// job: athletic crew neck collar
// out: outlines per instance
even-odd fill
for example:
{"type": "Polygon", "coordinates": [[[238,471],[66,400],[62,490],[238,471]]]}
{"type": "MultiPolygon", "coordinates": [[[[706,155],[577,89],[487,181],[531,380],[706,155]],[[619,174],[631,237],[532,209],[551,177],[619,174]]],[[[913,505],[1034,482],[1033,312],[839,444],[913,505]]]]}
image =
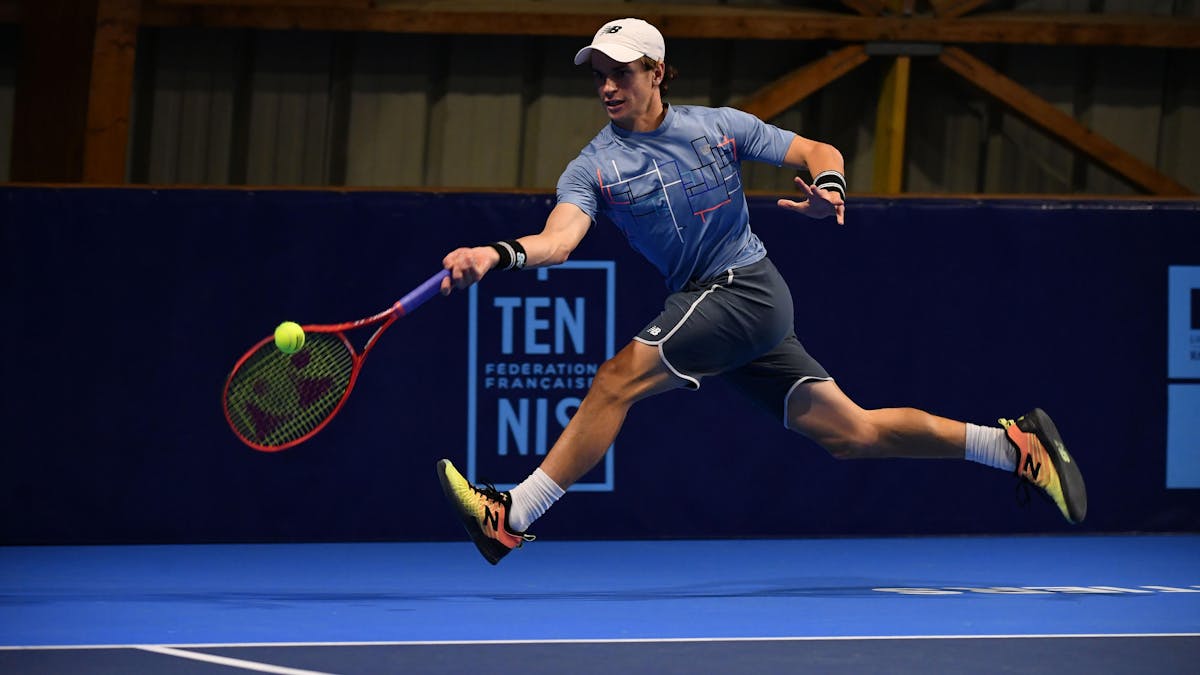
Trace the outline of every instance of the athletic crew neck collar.
{"type": "Polygon", "coordinates": [[[674,114],[673,107],[664,101],[664,106],[666,113],[662,121],[657,128],[651,131],[641,132],[626,130],[610,120],[610,127],[614,134],[624,138],[639,137],[652,137],[660,135],[666,132],[673,123],[674,114]]]}

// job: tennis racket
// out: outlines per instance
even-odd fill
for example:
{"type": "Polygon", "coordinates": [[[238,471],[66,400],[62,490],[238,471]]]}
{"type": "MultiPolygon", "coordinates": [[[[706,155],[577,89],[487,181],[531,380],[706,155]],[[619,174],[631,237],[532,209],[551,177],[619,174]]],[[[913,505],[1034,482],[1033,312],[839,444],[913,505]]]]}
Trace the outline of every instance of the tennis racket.
{"type": "Polygon", "coordinates": [[[307,440],[323,429],[345,404],[368,354],[380,337],[398,318],[410,314],[436,294],[448,271],[441,270],[382,312],[353,322],[325,325],[302,325],[306,338],[301,350],[288,355],[276,347],[273,335],[261,340],[236,362],[226,382],[222,397],[225,417],[237,438],[256,450],[272,452],[289,448],[307,440]],[[355,329],[378,325],[359,354],[345,333],[355,329]]]}

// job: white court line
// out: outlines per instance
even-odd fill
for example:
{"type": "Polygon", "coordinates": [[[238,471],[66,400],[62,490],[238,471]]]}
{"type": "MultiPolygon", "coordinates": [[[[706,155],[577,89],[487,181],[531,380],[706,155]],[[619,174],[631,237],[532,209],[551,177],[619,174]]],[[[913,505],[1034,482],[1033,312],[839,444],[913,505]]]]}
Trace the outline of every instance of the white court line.
{"type": "MultiPolygon", "coordinates": [[[[968,640],[1095,638],[1200,637],[1200,632],[1159,633],[1098,633],[943,635],[779,636],[678,638],[596,638],[464,640],[392,641],[294,642],[207,643],[160,645],[123,645],[119,644],[0,646],[0,650],[71,650],[94,649],[197,649],[253,647],[323,647],[477,645],[582,644],[692,643],[715,642],[753,642],[887,640],[968,640]]],[[[288,670],[294,673],[310,673],[315,671],[288,670]]]]}
{"type": "Polygon", "coordinates": [[[234,658],[188,651],[163,646],[142,645],[132,647],[141,650],[181,658],[194,660],[259,672],[281,675],[332,675],[324,672],[291,668],[234,658]]]}

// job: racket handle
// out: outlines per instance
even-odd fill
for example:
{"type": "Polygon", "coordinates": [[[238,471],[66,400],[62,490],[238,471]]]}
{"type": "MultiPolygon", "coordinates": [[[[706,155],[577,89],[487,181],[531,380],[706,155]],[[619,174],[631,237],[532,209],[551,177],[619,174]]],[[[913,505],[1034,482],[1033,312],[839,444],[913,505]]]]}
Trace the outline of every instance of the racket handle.
{"type": "Polygon", "coordinates": [[[449,276],[449,271],[443,269],[401,298],[394,306],[394,310],[398,316],[403,316],[412,312],[439,292],[442,280],[449,276]]]}

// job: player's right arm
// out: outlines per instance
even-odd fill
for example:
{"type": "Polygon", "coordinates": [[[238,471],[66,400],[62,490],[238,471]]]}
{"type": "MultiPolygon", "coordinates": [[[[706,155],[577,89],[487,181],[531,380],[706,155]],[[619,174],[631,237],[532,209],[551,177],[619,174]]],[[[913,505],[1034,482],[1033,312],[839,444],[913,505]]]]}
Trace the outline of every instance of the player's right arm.
{"type": "MultiPolygon", "coordinates": [[[[541,233],[521,237],[517,239],[526,252],[525,267],[531,268],[551,266],[565,262],[586,234],[591,224],[591,218],[576,205],[566,202],[561,202],[552,210],[541,233]]],[[[443,267],[451,273],[441,284],[441,294],[448,295],[453,288],[461,289],[466,288],[482,279],[487,272],[496,267],[500,260],[500,254],[488,244],[484,246],[459,248],[449,253],[443,260],[443,267]]]]}

